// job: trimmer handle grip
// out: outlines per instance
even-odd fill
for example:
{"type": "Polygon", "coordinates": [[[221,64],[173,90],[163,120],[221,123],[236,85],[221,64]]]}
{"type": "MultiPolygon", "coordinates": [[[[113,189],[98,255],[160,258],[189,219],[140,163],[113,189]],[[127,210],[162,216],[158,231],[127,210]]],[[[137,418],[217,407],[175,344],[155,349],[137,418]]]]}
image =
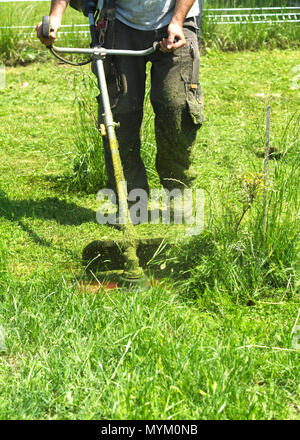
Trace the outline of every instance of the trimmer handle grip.
{"type": "Polygon", "coordinates": [[[156,51],[160,49],[160,42],[159,41],[155,41],[153,44],[153,48],[155,52],[156,51]]]}
{"type": "MultiPolygon", "coordinates": [[[[155,41],[153,44],[153,47],[154,51],[158,51],[159,50],[161,46],[159,41],[155,41]]],[[[173,42],[175,43],[179,40],[177,38],[174,38],[173,42]]]]}
{"type": "Polygon", "coordinates": [[[42,21],[42,36],[45,38],[50,38],[50,33],[51,29],[50,24],[50,17],[48,16],[43,16],[42,21]]]}

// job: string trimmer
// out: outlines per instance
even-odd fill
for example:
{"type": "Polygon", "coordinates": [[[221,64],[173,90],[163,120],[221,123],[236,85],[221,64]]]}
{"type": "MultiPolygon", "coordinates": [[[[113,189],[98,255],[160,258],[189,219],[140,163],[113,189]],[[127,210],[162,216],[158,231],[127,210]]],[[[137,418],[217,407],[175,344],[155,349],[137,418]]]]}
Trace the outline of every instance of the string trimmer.
{"type": "MultiPolygon", "coordinates": [[[[164,238],[139,239],[132,223],[127,200],[127,187],[125,181],[122,164],[120,159],[118,142],[115,131],[116,124],[113,120],[107,86],[103,62],[106,56],[124,55],[127,56],[145,56],[154,52],[158,47],[160,43],[155,42],[152,47],[146,50],[138,51],[111,49],[107,49],[99,45],[96,30],[95,22],[96,2],[92,1],[85,2],[84,14],[88,17],[89,21],[92,44],[90,48],[66,48],[50,46],[48,47],[55,56],[67,63],[69,62],[61,57],[59,53],[78,54],[83,54],[90,55],[90,59],[80,65],[93,61],[96,67],[96,73],[104,111],[104,121],[105,129],[100,131],[108,137],[113,166],[119,206],[119,216],[124,220],[120,226],[122,231],[122,239],[117,241],[115,240],[98,240],[91,243],[83,250],[83,259],[87,267],[91,269],[95,267],[95,263],[102,268],[111,269],[119,268],[120,264],[123,264],[122,280],[132,283],[136,283],[145,279],[144,271],[140,265],[139,256],[146,255],[153,255],[163,242],[164,238]],[[109,264],[103,264],[109,261],[113,266],[109,268],[109,264]]],[[[51,30],[51,25],[49,16],[44,16],[42,28],[43,32],[43,37],[48,38],[51,30]]]]}

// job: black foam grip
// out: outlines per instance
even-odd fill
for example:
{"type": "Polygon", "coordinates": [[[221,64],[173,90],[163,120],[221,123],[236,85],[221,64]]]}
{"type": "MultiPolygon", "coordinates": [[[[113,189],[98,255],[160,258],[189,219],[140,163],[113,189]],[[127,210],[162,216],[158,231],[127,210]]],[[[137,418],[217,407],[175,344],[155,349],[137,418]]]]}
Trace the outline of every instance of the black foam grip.
{"type": "Polygon", "coordinates": [[[44,38],[49,38],[50,36],[50,17],[48,16],[43,16],[42,23],[42,34],[44,38]]]}

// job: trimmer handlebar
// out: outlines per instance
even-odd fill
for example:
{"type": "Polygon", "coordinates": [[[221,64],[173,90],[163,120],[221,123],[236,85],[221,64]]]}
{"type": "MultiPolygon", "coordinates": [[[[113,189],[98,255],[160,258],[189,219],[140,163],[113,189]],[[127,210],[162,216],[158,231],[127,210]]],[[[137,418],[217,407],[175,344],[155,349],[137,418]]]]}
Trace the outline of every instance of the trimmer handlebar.
{"type": "Polygon", "coordinates": [[[100,46],[92,48],[69,48],[59,47],[53,46],[53,49],[58,53],[81,54],[92,55],[99,57],[109,55],[114,55],[137,56],[146,56],[151,54],[155,52],[159,46],[159,42],[154,42],[152,47],[145,50],[140,50],[136,51],[132,50],[114,49],[107,49],[100,46]]]}
{"type": "MultiPolygon", "coordinates": [[[[157,41],[153,43],[153,46],[145,50],[133,51],[135,50],[111,49],[107,49],[103,47],[98,46],[91,48],[75,48],[53,47],[54,51],[58,53],[81,54],[91,55],[98,56],[115,55],[138,56],[145,56],[155,52],[160,47],[160,43],[157,41]]],[[[50,22],[50,16],[43,16],[42,23],[42,34],[44,38],[49,38],[51,29],[50,22]]]]}

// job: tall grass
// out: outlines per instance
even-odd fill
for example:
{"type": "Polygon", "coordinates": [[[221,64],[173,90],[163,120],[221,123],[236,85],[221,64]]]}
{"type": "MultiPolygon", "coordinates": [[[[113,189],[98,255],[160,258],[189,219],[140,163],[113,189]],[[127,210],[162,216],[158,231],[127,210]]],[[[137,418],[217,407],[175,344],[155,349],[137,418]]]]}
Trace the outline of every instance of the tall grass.
{"type": "Polygon", "coordinates": [[[12,281],[2,309],[5,319],[2,323],[6,333],[7,354],[0,363],[1,378],[0,417],[2,419],[116,420],[242,419],[273,419],[298,418],[297,384],[298,372],[297,353],[291,350],[287,323],[293,315],[288,308],[268,308],[262,317],[259,310],[235,308],[221,314],[203,313],[193,302],[183,302],[179,295],[170,292],[162,286],[138,293],[122,291],[115,295],[92,295],[67,285],[61,280],[48,278],[25,283],[12,281]],[[263,348],[252,348],[253,342],[263,348]]]}
{"type": "Polygon", "coordinates": [[[141,156],[146,168],[148,182],[150,187],[153,188],[159,187],[160,185],[159,177],[155,167],[156,151],[156,142],[154,134],[154,124],[155,116],[151,106],[150,97],[150,70],[149,68],[147,77],[146,92],[144,102],[144,116],[141,128],[141,134],[140,132],[141,142],[141,156]]]}
{"type": "MultiPolygon", "coordinates": [[[[35,28],[36,24],[42,20],[42,15],[49,15],[50,3],[37,3],[20,2],[16,3],[0,3],[0,62],[7,65],[24,64],[38,60],[43,60],[49,57],[48,52],[41,44],[37,38],[35,28]],[[20,26],[27,26],[21,30],[20,26]]],[[[86,30],[87,28],[70,27],[62,28],[60,32],[69,32],[59,36],[60,44],[81,47],[87,47],[89,44],[89,35],[78,31],[86,30]]],[[[62,24],[73,25],[80,23],[88,23],[83,15],[69,7],[66,12],[62,24]]]]}
{"type": "MultiPolygon", "coordinates": [[[[272,23],[244,24],[217,24],[217,20],[212,19],[208,20],[206,15],[222,14],[221,8],[257,8],[280,7],[283,9],[288,6],[300,6],[299,2],[290,1],[262,0],[203,0],[203,15],[202,32],[201,36],[203,45],[210,48],[215,47],[222,50],[242,50],[249,49],[254,50],[266,48],[272,49],[279,48],[299,47],[300,35],[300,26],[296,23],[278,23],[276,17],[268,17],[272,23]],[[218,12],[208,11],[211,7],[221,9],[218,12]]],[[[242,13],[251,15],[251,11],[243,11],[242,13]]],[[[237,14],[237,11],[231,13],[237,14]]],[[[265,8],[264,12],[267,12],[265,8]]],[[[254,12],[259,13],[259,11],[254,12]]]]}
{"type": "Polygon", "coordinates": [[[98,129],[98,120],[96,100],[96,96],[99,92],[96,83],[96,79],[84,72],[74,76],[74,87],[77,95],[76,102],[78,109],[78,119],[74,133],[74,148],[73,171],[69,184],[72,189],[83,191],[90,193],[95,193],[106,185],[107,178],[105,169],[104,150],[102,139],[98,129]]]}
{"type": "Polygon", "coordinates": [[[236,217],[232,211],[241,209],[234,194],[240,192],[241,188],[234,188],[232,176],[222,192],[214,193],[214,200],[210,199],[208,205],[208,226],[202,235],[193,238],[176,250],[181,274],[188,278],[183,287],[195,294],[205,306],[223,303],[226,297],[232,300],[245,302],[277,295],[282,299],[295,293],[299,287],[299,195],[300,169],[299,146],[299,117],[294,116],[288,125],[278,137],[278,146],[285,152],[279,160],[274,159],[273,171],[268,186],[267,223],[265,232],[263,228],[264,205],[262,196],[258,196],[239,228],[236,227],[236,217]],[[290,170],[287,174],[287,164],[290,170]]]}
{"type": "Polygon", "coordinates": [[[201,43],[203,47],[210,48],[216,48],[222,50],[228,50],[232,51],[245,50],[272,49],[278,48],[280,49],[295,48],[299,47],[300,35],[300,26],[295,23],[277,23],[274,19],[274,23],[250,24],[218,24],[213,21],[206,20],[204,13],[201,37],[201,43]]]}
{"type": "MultiPolygon", "coordinates": [[[[27,36],[26,30],[12,27],[13,26],[18,26],[25,25],[31,21],[30,18],[33,16],[34,6],[28,4],[21,9],[20,7],[15,9],[9,4],[1,4],[0,7],[1,12],[0,19],[0,58],[1,62],[10,65],[14,64],[17,61],[21,63],[24,63],[35,60],[37,56],[37,48],[32,46],[32,38],[27,36]]],[[[33,29],[27,29],[30,33],[33,29]]]]}

